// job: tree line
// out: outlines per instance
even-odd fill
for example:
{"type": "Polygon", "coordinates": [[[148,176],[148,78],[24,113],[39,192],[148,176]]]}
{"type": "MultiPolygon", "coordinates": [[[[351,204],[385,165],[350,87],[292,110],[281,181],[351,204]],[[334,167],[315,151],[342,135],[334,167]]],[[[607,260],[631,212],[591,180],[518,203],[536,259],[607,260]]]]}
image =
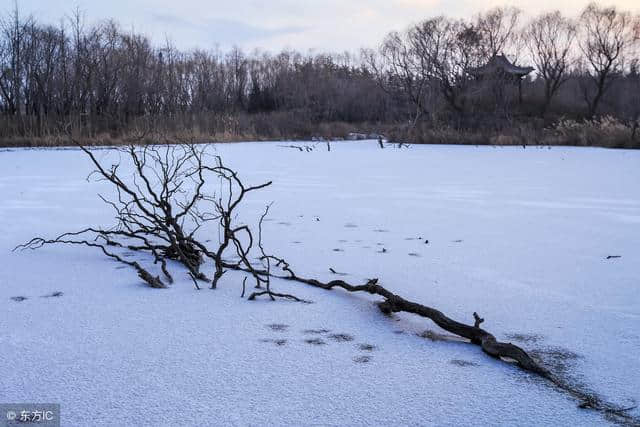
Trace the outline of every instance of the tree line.
{"type": "Polygon", "coordinates": [[[0,140],[40,140],[61,135],[61,123],[83,138],[118,137],[141,127],[164,132],[190,131],[204,138],[303,138],[313,136],[339,136],[349,130],[374,130],[415,142],[428,142],[447,131],[457,139],[463,134],[512,133],[516,130],[554,127],[558,123],[612,123],[627,130],[634,142],[640,116],[640,17],[614,7],[603,7],[593,3],[574,18],[551,11],[528,19],[515,7],[499,7],[465,20],[443,16],[429,18],[402,31],[390,32],[376,49],[363,49],[356,54],[305,54],[294,51],[248,53],[237,47],[225,52],[215,49],[179,50],[169,42],[155,46],[146,35],[124,30],[112,19],[89,25],[78,9],[55,26],[37,22],[32,16],[22,16],[17,7],[0,19],[0,140]],[[480,73],[496,57],[507,59],[512,65],[531,66],[536,70],[523,77],[500,71],[480,73]]]}

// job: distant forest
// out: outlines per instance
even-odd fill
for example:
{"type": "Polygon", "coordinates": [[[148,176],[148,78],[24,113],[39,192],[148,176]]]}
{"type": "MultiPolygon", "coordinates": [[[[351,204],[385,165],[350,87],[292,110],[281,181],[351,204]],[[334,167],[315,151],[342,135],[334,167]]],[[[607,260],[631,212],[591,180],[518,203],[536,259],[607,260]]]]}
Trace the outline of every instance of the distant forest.
{"type": "Polygon", "coordinates": [[[30,16],[22,16],[17,8],[0,19],[0,146],[62,145],[68,132],[89,143],[114,144],[138,134],[187,136],[198,141],[329,138],[344,138],[351,132],[382,134],[394,141],[426,143],[550,145],[561,144],[640,148],[640,18],[632,13],[593,3],[572,18],[555,11],[527,18],[517,8],[498,7],[469,19],[455,19],[443,16],[426,19],[402,31],[389,33],[377,47],[350,54],[306,54],[294,51],[248,53],[236,47],[227,52],[204,49],[181,51],[170,44],[154,45],[147,36],[124,30],[111,19],[90,26],[78,10],[54,26],[40,23],[30,16]]]}

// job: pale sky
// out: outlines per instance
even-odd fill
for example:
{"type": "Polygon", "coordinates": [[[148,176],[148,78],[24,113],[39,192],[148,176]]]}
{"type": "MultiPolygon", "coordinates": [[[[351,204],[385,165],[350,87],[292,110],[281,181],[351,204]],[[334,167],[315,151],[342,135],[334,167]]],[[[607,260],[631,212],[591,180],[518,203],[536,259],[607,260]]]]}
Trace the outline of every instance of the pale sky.
{"type": "MultiPolygon", "coordinates": [[[[508,3],[498,0],[242,0],[75,0],[17,0],[22,14],[32,14],[41,22],[57,23],[78,6],[85,14],[88,22],[92,23],[107,18],[114,18],[125,29],[134,29],[151,37],[155,43],[162,43],[168,36],[176,46],[185,49],[197,47],[208,49],[218,45],[223,51],[234,45],[250,50],[256,48],[276,52],[286,48],[293,48],[305,52],[309,50],[339,52],[347,50],[354,51],[361,47],[375,47],[389,31],[402,29],[425,18],[443,14],[456,17],[472,17],[475,13],[499,5],[509,5],[521,8],[528,15],[557,8],[568,15],[576,15],[590,0],[512,0],[508,3]]],[[[616,6],[636,13],[640,12],[640,0],[608,0],[600,4],[616,6]]],[[[13,0],[0,0],[0,12],[4,13],[13,7],[13,0]]]]}

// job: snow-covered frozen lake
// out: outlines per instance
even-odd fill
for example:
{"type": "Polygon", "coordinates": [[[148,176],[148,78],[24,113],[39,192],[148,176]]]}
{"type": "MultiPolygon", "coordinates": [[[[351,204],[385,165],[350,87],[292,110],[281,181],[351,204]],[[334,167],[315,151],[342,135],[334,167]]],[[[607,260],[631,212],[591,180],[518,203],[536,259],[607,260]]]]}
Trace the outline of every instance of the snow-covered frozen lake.
{"type": "MultiPolygon", "coordinates": [[[[478,347],[454,340],[434,341],[417,336],[425,330],[443,332],[428,320],[406,315],[383,317],[369,296],[324,291],[293,283],[273,282],[276,288],[316,302],[310,306],[291,302],[246,301],[240,298],[242,274],[226,273],[217,290],[195,291],[189,278],[176,270],[176,283],[167,291],[145,288],[135,273],[86,248],[51,246],[35,251],[11,253],[12,248],[38,234],[50,237],[90,225],[111,225],[112,214],[95,195],[105,186],[85,179],[92,167],[84,154],[76,150],[12,150],[0,154],[0,402],[60,402],[63,425],[364,425],[599,425],[606,422],[600,415],[576,408],[576,402],[522,371],[486,356],[478,347]],[[353,341],[336,341],[330,334],[348,334],[353,341]],[[325,341],[323,346],[305,342],[313,337],[325,341]],[[61,297],[41,297],[63,291],[61,297]]],[[[251,185],[273,179],[274,185],[247,198],[245,211],[257,218],[266,203],[273,202],[264,240],[270,250],[286,258],[300,275],[332,280],[329,268],[349,274],[344,279],[355,284],[376,276],[385,287],[407,298],[439,309],[451,317],[471,324],[474,310],[487,319],[483,326],[500,338],[563,361],[568,375],[616,403],[633,407],[640,397],[640,151],[555,147],[551,149],[448,146],[413,146],[408,149],[379,149],[375,142],[333,143],[330,153],[320,144],[311,153],[280,147],[283,143],[219,144],[215,150],[251,185]]]]}

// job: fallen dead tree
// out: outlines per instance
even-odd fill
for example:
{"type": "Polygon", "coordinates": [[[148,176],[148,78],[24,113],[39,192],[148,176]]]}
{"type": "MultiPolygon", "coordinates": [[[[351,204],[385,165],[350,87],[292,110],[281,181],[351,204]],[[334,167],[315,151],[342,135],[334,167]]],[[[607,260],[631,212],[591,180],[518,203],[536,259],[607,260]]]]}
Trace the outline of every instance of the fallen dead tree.
{"type": "MultiPolygon", "coordinates": [[[[238,221],[238,210],[247,195],[270,186],[271,182],[250,186],[244,184],[237,172],[225,165],[220,157],[207,154],[206,147],[192,144],[160,145],[132,145],[114,150],[130,162],[131,173],[125,172],[120,160],[110,165],[98,159],[94,152],[78,144],[96,168],[89,176],[111,184],[115,195],[99,197],[114,211],[116,224],[111,228],[90,227],[74,232],[65,233],[51,239],[37,237],[13,250],[36,249],[53,244],[80,245],[100,250],[107,257],[133,268],[144,282],[154,288],[164,288],[175,281],[167,261],[172,260],[182,265],[198,291],[204,283],[214,290],[228,270],[248,273],[254,281],[256,290],[247,297],[250,301],[265,295],[272,300],[279,298],[305,303],[310,302],[293,295],[275,292],[272,288],[272,278],[292,281],[329,291],[338,288],[351,293],[367,293],[382,298],[377,307],[385,314],[405,312],[429,319],[441,328],[478,346],[489,356],[510,363],[514,362],[522,369],[546,380],[579,401],[581,407],[594,409],[617,421],[634,424],[639,421],[628,414],[630,409],[611,404],[565,380],[519,346],[498,341],[494,335],[480,327],[485,320],[473,312],[473,325],[458,322],[436,309],[407,299],[391,292],[372,278],[362,285],[354,285],[342,280],[322,281],[297,275],[285,260],[266,251],[262,239],[263,223],[270,210],[268,205],[254,228],[238,221]],[[151,263],[158,265],[163,277],[155,276],[140,262],[127,260],[122,250],[145,254],[151,263]],[[212,239],[202,240],[208,231],[202,227],[209,223],[216,225],[219,233],[217,246],[211,244],[212,239]],[[207,267],[207,260],[213,268],[213,277],[208,277],[202,270],[207,267]],[[220,187],[213,193],[209,184],[218,182],[220,187]]],[[[244,297],[246,289],[246,277],[241,288],[244,297]]]]}
{"type": "Polygon", "coordinates": [[[260,222],[260,231],[257,240],[250,225],[237,223],[237,210],[248,193],[268,187],[271,182],[247,187],[239,178],[237,172],[224,165],[220,157],[207,154],[205,145],[188,144],[138,145],[140,137],[126,147],[114,148],[113,152],[119,155],[118,161],[107,166],[108,162],[99,160],[93,151],[71,139],[89,158],[95,169],[87,177],[110,183],[116,194],[110,197],[99,195],[100,199],[115,212],[116,224],[110,228],[90,227],[78,231],[65,233],[51,239],[37,237],[13,250],[36,249],[53,244],[81,245],[98,249],[105,255],[134,269],[145,283],[154,288],[164,288],[175,280],[168,268],[168,260],[173,260],[184,266],[196,289],[201,289],[201,283],[209,283],[210,288],[215,289],[226,270],[242,268],[253,275],[256,288],[265,288],[264,294],[274,299],[279,297],[304,302],[294,296],[272,292],[269,275],[258,274],[257,269],[269,271],[268,259],[261,242],[262,220],[268,212],[268,207],[260,222]],[[143,253],[151,256],[153,264],[159,264],[164,278],[153,274],[139,262],[127,260],[121,249],[143,253]],[[219,230],[219,245],[212,249],[197,236],[203,225],[216,222],[219,230]],[[265,262],[255,268],[249,259],[257,245],[265,262]],[[214,277],[210,278],[200,270],[207,260],[213,261],[214,277]],[[208,181],[219,183],[218,193],[211,193],[206,185],[208,181]],[[122,158],[128,159],[132,173],[125,172],[122,167],[122,158]],[[229,263],[230,254],[238,261],[229,263]]]}
{"type": "Polygon", "coordinates": [[[391,292],[377,283],[379,279],[372,279],[362,285],[352,285],[342,280],[334,280],[326,283],[313,279],[301,278],[294,274],[287,265],[286,270],[289,274],[280,278],[295,281],[327,290],[335,288],[340,288],[350,292],[363,292],[383,297],[383,301],[378,303],[379,309],[385,314],[404,312],[413,314],[430,319],[441,328],[460,337],[468,339],[471,343],[479,345],[486,354],[499,359],[505,358],[515,360],[522,369],[547,377],[552,374],[544,367],[533,359],[521,348],[510,343],[504,343],[497,341],[496,337],[479,326],[485,321],[475,312],[473,313],[474,321],[473,326],[458,322],[450,318],[437,309],[413,302],[391,292]]]}
{"type": "MultiPolygon", "coordinates": [[[[592,392],[551,371],[540,362],[531,357],[524,349],[511,343],[499,342],[494,335],[479,327],[485,320],[473,311],[474,325],[462,323],[452,319],[437,309],[408,300],[388,290],[379,284],[377,279],[371,279],[361,285],[353,285],[341,280],[334,280],[327,282],[323,282],[316,279],[306,278],[296,275],[288,263],[283,259],[273,258],[283,274],[273,276],[284,280],[293,281],[329,291],[335,288],[339,288],[351,293],[362,292],[382,297],[384,299],[377,303],[379,309],[386,315],[402,312],[413,314],[429,319],[444,330],[460,337],[468,339],[471,344],[478,345],[485,353],[494,358],[510,363],[515,362],[518,367],[545,380],[562,392],[566,393],[578,401],[578,406],[583,409],[590,409],[601,413],[610,421],[627,425],[640,425],[640,419],[629,414],[637,406],[625,407],[608,402],[592,392]]],[[[266,271],[261,274],[271,274],[266,271]]]]}

